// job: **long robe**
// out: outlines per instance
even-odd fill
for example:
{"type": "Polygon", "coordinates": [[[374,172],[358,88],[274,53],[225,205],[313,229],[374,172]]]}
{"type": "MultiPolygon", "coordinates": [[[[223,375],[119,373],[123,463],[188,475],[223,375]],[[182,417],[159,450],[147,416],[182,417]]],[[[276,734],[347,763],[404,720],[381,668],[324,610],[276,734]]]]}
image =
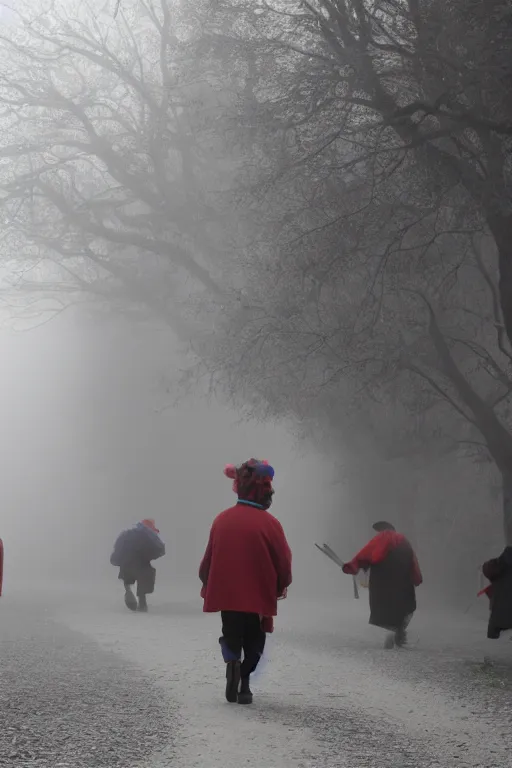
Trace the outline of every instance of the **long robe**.
{"type": "Polygon", "coordinates": [[[345,573],[355,575],[361,570],[370,570],[369,589],[370,611],[370,624],[394,631],[402,629],[408,618],[416,611],[416,597],[415,590],[423,581],[418,561],[410,543],[403,535],[389,530],[377,534],[343,569],[345,573]]]}
{"type": "Polygon", "coordinates": [[[482,570],[485,577],[492,583],[483,591],[489,596],[491,612],[489,620],[487,636],[491,639],[498,639],[502,631],[512,629],[512,547],[508,546],[498,558],[494,558],[484,563],[482,570]]]}

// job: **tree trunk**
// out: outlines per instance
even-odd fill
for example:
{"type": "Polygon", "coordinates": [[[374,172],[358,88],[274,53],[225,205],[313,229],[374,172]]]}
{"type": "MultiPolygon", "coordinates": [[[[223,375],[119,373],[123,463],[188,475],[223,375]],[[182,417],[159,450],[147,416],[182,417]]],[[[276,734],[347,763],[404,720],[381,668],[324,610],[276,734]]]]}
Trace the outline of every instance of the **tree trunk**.
{"type": "Polygon", "coordinates": [[[510,342],[512,345],[512,215],[505,216],[495,215],[488,218],[488,222],[497,247],[499,259],[499,294],[505,331],[510,342]]]}
{"type": "Polygon", "coordinates": [[[484,438],[491,455],[502,474],[512,473],[512,434],[508,427],[502,423],[488,402],[481,397],[456,362],[440,327],[434,310],[431,304],[423,297],[427,305],[430,317],[429,328],[430,335],[440,361],[445,376],[449,379],[456,390],[460,399],[471,413],[473,422],[484,438]]]}
{"type": "Polygon", "coordinates": [[[507,545],[512,545],[512,472],[504,472],[502,475],[502,489],[503,511],[503,519],[505,540],[507,545]]]}

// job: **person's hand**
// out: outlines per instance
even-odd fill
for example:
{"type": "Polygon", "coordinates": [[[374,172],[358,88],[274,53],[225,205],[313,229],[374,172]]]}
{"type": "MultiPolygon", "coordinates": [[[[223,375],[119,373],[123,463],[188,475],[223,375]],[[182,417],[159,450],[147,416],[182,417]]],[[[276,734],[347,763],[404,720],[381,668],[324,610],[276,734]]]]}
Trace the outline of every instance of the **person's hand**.
{"type": "Polygon", "coordinates": [[[280,600],[285,599],[287,596],[287,589],[286,587],[280,595],[279,594],[277,599],[280,600]]]}

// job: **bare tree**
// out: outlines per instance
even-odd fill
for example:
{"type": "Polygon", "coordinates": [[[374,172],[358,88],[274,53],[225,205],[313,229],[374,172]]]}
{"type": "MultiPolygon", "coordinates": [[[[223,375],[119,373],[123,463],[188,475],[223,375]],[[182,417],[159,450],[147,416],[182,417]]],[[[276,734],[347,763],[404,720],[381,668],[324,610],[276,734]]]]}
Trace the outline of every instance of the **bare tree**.
{"type": "Polygon", "coordinates": [[[69,286],[151,311],[193,345],[209,375],[220,375],[224,391],[265,416],[288,416],[333,439],[355,424],[373,431],[389,456],[388,433],[399,436],[408,451],[427,440],[459,451],[461,444],[490,455],[504,478],[506,531],[512,536],[509,340],[512,329],[512,279],[509,275],[510,193],[510,133],[507,94],[509,28],[500,2],[485,14],[476,3],[361,2],[357,0],[300,0],[288,3],[223,0],[193,3],[123,1],[116,18],[101,16],[99,5],[67,9],[56,4],[47,16],[21,15],[14,34],[0,36],[0,103],[4,128],[0,148],[4,251],[27,264],[52,261],[69,286]],[[500,280],[496,286],[492,244],[497,248],[500,280]]]}
{"type": "Polygon", "coordinates": [[[503,337],[497,287],[492,277],[493,260],[482,235],[455,233],[439,211],[436,226],[431,217],[407,229],[407,239],[386,241],[384,234],[396,225],[386,205],[379,215],[374,199],[372,206],[373,227],[359,229],[353,219],[342,218],[336,227],[321,227],[275,252],[267,249],[258,263],[246,264],[251,275],[246,305],[226,314],[221,332],[209,341],[209,370],[233,398],[270,418],[289,414],[321,436],[322,442],[347,433],[353,450],[357,431],[373,438],[387,458],[451,450],[480,460],[489,456],[502,476],[505,525],[509,539],[511,532],[509,468],[512,460],[510,351],[503,337]],[[382,268],[393,244],[392,267],[382,268]]]}
{"type": "Polygon", "coordinates": [[[16,27],[0,37],[0,99],[3,127],[0,149],[4,251],[31,265],[45,260],[59,266],[60,279],[80,290],[87,289],[114,298],[122,292],[126,301],[147,306],[186,340],[195,334],[194,317],[200,309],[208,315],[214,303],[230,300],[220,256],[229,250],[224,235],[229,209],[220,202],[229,170],[218,163],[210,123],[222,97],[187,67],[187,38],[191,33],[172,0],[158,2],[123,4],[116,21],[101,15],[100,5],[70,7],[57,4],[44,17],[29,13],[18,16],[16,27]]]}
{"type": "Polygon", "coordinates": [[[288,165],[305,165],[323,156],[335,175],[357,172],[361,165],[371,163],[388,175],[409,165],[409,182],[415,187],[421,185],[425,199],[449,202],[454,195],[474,226],[475,220],[491,234],[499,255],[499,293],[507,335],[512,338],[512,279],[510,250],[512,219],[510,184],[512,121],[508,91],[512,68],[509,55],[512,33],[508,3],[503,0],[486,5],[457,1],[420,3],[415,0],[392,0],[372,3],[361,0],[298,0],[288,3],[241,0],[217,0],[215,17],[210,28],[210,39],[238,51],[246,45],[245,65],[254,98],[246,122],[260,138],[274,136],[274,160],[280,151],[277,136],[288,146],[288,165]]]}
{"type": "Polygon", "coordinates": [[[509,235],[510,229],[510,118],[505,82],[511,67],[506,51],[512,35],[504,2],[483,11],[477,4],[392,2],[376,3],[318,0],[283,3],[220,0],[212,4],[200,48],[225,71],[237,66],[245,85],[243,95],[224,117],[225,129],[244,157],[243,170],[239,174],[238,200],[247,215],[248,246],[246,304],[226,314],[225,336],[216,334],[209,370],[219,375],[230,396],[268,416],[289,415],[335,436],[355,418],[360,428],[368,412],[384,425],[380,433],[407,434],[406,451],[429,435],[446,446],[482,455],[489,451],[503,478],[506,529],[510,539],[511,447],[509,427],[510,361],[509,235]],[[428,415],[430,429],[418,428],[428,415]]]}

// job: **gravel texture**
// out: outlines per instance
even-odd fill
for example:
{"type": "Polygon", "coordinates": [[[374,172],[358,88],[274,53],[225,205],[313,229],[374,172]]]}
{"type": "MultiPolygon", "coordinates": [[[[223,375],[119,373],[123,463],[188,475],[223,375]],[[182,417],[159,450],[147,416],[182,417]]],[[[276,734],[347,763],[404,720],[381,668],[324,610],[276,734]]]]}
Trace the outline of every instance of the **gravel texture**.
{"type": "Polygon", "coordinates": [[[367,627],[367,605],[304,603],[292,599],[282,608],[259,673],[254,680],[255,704],[251,707],[229,706],[223,699],[223,669],[218,650],[219,617],[201,615],[200,601],[163,604],[156,601],[151,613],[142,621],[113,604],[91,614],[84,605],[80,611],[64,609],[60,618],[70,626],[90,634],[100,643],[145,668],[180,703],[172,755],[161,754],[151,768],[301,768],[493,768],[511,765],[512,642],[489,643],[485,638],[485,623],[422,614],[415,621],[409,651],[383,651],[382,634],[367,627]]]}
{"type": "Polygon", "coordinates": [[[512,764],[512,643],[486,641],[484,620],[458,616],[437,616],[420,610],[412,628],[410,649],[403,651],[383,651],[381,632],[368,628],[366,604],[292,600],[282,607],[262,664],[252,683],[256,702],[249,708],[224,702],[224,670],[218,649],[219,617],[202,615],[199,599],[177,599],[169,603],[163,590],[154,597],[147,615],[127,612],[115,584],[111,594],[94,603],[90,597],[57,600],[48,608],[45,621],[19,604],[5,611],[6,603],[1,603],[0,694],[5,723],[0,730],[0,765],[63,768],[287,768],[503,768],[512,764]]]}
{"type": "Polygon", "coordinates": [[[43,766],[50,768],[136,768],[152,764],[152,756],[163,746],[170,748],[169,715],[171,711],[163,692],[134,664],[113,653],[100,649],[94,641],[51,620],[44,612],[26,604],[10,605],[3,597],[0,607],[0,764],[12,768],[43,766]]]}

